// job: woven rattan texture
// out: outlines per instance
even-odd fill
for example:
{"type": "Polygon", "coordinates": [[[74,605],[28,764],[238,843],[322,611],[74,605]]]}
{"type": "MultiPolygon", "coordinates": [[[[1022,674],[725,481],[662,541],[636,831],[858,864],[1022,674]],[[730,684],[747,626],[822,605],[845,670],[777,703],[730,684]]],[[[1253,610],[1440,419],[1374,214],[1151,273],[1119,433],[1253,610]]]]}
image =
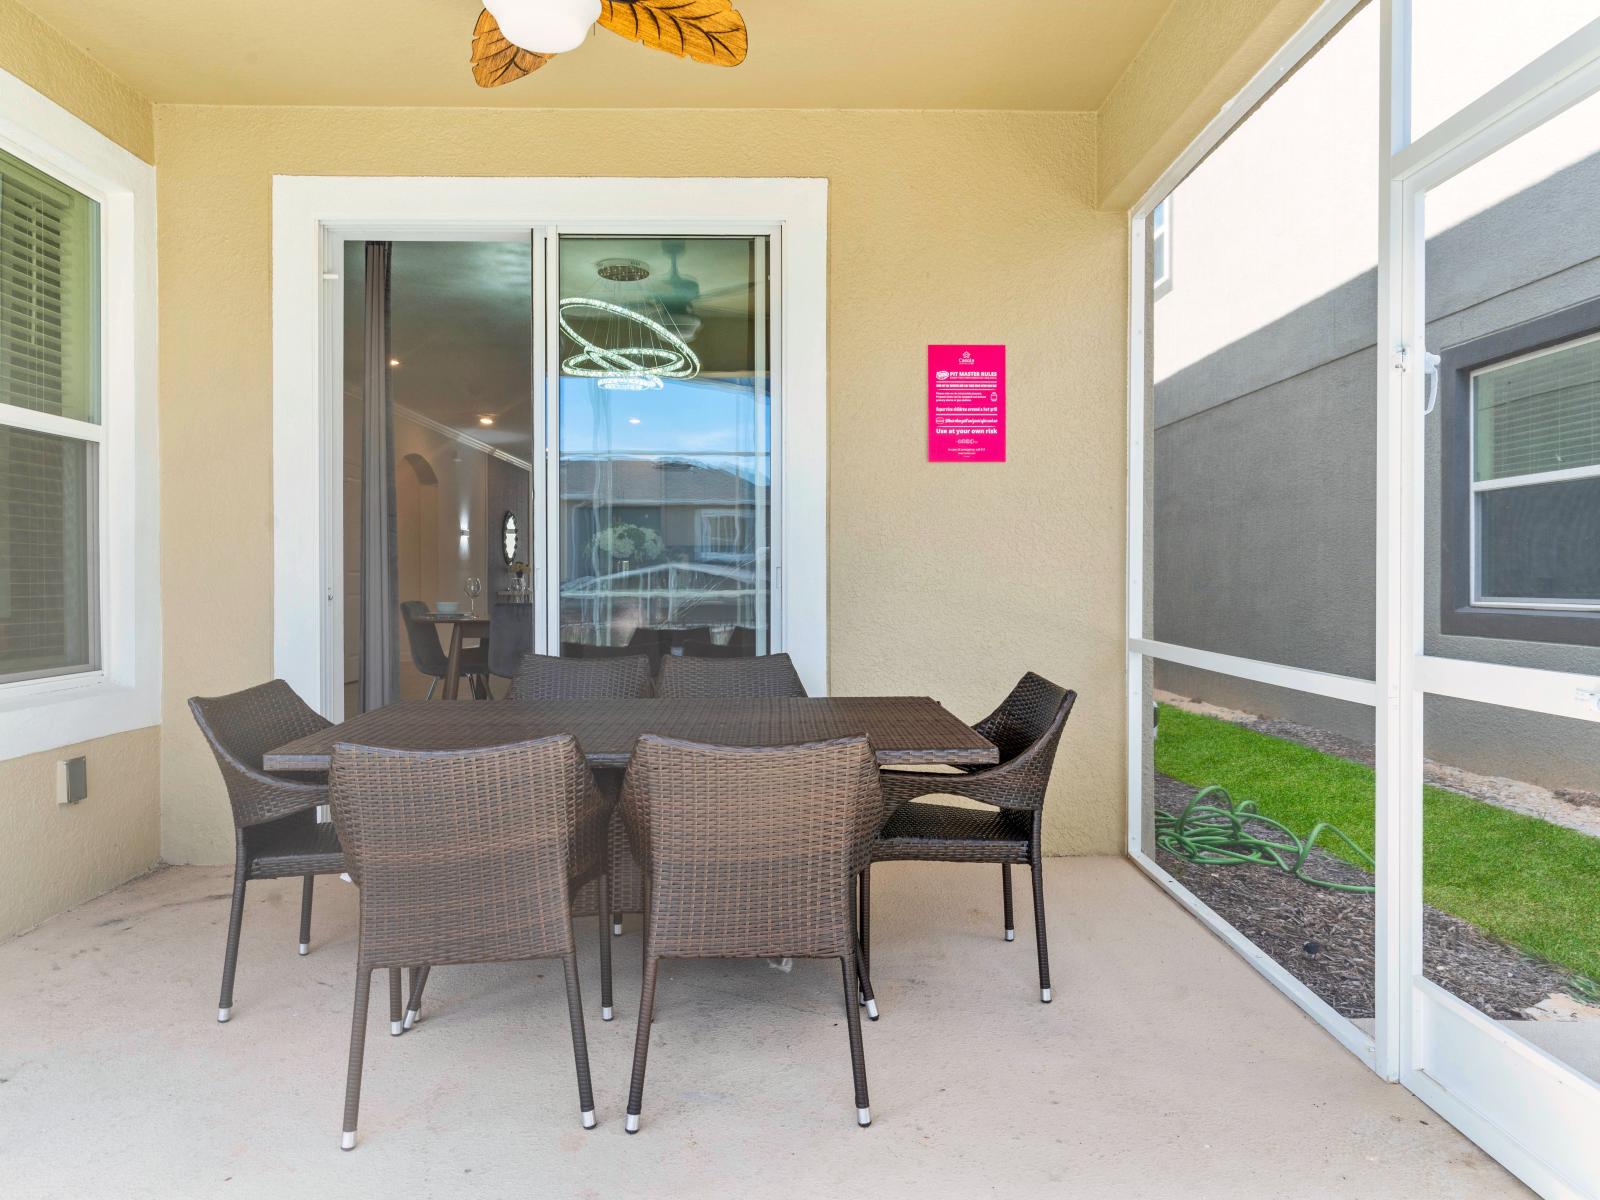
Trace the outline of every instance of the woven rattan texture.
{"type": "Polygon", "coordinates": [[[649,882],[646,957],[852,956],[851,881],[866,862],[868,847],[886,814],[873,753],[864,737],[765,749],[709,746],[647,736],[640,739],[624,784],[622,806],[628,830],[649,882]]]}
{"type": "Polygon", "coordinates": [[[649,698],[652,694],[649,658],[643,654],[609,658],[567,658],[529,653],[522,658],[511,686],[509,698],[517,701],[539,701],[630,699],[649,698]]]}
{"type": "Polygon", "coordinates": [[[505,961],[573,953],[569,896],[576,886],[603,871],[607,808],[573,737],[562,736],[467,753],[418,753],[340,744],[334,753],[330,785],[333,814],[353,875],[361,886],[360,957],[362,967],[505,961]]]}
{"type": "Polygon", "coordinates": [[[995,746],[926,696],[768,700],[635,700],[447,703],[416,701],[387,706],[278,747],[266,760],[272,770],[326,771],[334,744],[341,741],[396,749],[439,750],[479,749],[567,733],[577,737],[593,767],[625,767],[637,739],[644,733],[712,744],[761,747],[788,745],[866,735],[881,764],[984,764],[998,761],[995,746]]]}
{"type": "Polygon", "coordinates": [[[219,765],[232,808],[236,827],[242,828],[272,821],[326,803],[326,790],[320,781],[280,779],[262,770],[264,753],[279,745],[330,728],[330,723],[305,704],[285,681],[276,680],[221,697],[193,697],[187,702],[219,765]]]}
{"type": "Polygon", "coordinates": [[[788,655],[780,653],[756,657],[732,658],[698,657],[686,654],[682,656],[667,656],[662,659],[657,689],[660,696],[673,699],[769,699],[806,697],[807,693],[788,655]]]}

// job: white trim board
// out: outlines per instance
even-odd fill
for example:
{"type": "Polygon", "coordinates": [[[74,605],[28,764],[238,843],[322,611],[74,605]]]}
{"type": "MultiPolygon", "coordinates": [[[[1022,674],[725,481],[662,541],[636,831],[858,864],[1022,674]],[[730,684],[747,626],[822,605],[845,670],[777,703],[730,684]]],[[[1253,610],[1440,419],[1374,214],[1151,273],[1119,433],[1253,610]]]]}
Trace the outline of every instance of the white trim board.
{"type": "Polygon", "coordinates": [[[338,422],[332,401],[342,395],[342,346],[329,330],[338,317],[342,269],[336,250],[346,238],[458,240],[525,239],[533,232],[729,234],[778,230],[783,260],[772,269],[774,287],[781,290],[782,328],[774,332],[783,426],[774,431],[774,454],[780,456],[784,558],[803,569],[780,569],[774,581],[782,623],[779,645],[791,654],[809,690],[821,694],[827,690],[827,397],[826,352],[827,183],[826,179],[362,177],[275,176],[273,183],[274,491],[274,658],[277,672],[320,712],[338,714],[343,695],[333,669],[342,656],[342,605],[338,604],[343,534],[329,519],[342,485],[338,422]]]}
{"type": "MultiPolygon", "coordinates": [[[[159,724],[161,717],[161,601],[159,587],[159,487],[157,383],[157,255],[155,169],[9,73],[0,71],[0,147],[99,202],[101,223],[101,420],[98,434],[102,463],[98,504],[98,574],[102,666],[97,670],[0,684],[0,761],[159,724]]],[[[35,415],[18,423],[49,432],[82,433],[66,427],[79,424],[35,415]]]]}

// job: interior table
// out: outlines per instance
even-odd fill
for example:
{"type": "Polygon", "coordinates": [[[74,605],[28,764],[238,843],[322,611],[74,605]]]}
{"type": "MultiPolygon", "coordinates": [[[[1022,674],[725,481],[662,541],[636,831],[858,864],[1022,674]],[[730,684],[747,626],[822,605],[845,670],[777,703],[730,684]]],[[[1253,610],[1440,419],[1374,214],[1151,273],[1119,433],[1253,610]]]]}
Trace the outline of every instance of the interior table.
{"type": "Polygon", "coordinates": [[[431,610],[421,615],[420,619],[429,623],[449,625],[450,629],[446,674],[443,682],[442,699],[453,700],[458,699],[459,689],[461,656],[463,640],[468,637],[483,638],[489,636],[489,621],[487,617],[468,612],[431,610]]]}
{"type": "Polygon", "coordinates": [[[268,771],[327,772],[335,744],[343,742],[405,750],[471,750],[566,733],[575,735],[591,767],[626,767],[638,736],[650,734],[731,746],[775,746],[867,735],[881,765],[984,765],[998,762],[998,749],[930,697],[839,697],[827,698],[748,700],[657,699],[529,702],[501,701],[456,705],[411,701],[385,706],[270,750],[262,761],[268,771]]]}

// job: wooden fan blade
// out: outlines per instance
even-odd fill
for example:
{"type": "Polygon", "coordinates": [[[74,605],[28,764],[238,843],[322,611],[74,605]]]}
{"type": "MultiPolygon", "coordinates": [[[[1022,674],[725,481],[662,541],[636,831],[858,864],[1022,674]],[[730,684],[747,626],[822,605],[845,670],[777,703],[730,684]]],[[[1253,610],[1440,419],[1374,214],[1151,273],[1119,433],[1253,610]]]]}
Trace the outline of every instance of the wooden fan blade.
{"type": "Polygon", "coordinates": [[[480,14],[475,25],[471,49],[471,62],[474,79],[480,87],[489,88],[505,84],[524,77],[546,64],[554,55],[529,51],[515,45],[504,36],[492,14],[486,8],[480,14]]]}
{"type": "Polygon", "coordinates": [[[732,0],[603,0],[599,24],[625,38],[699,62],[722,66],[736,66],[744,61],[748,49],[747,31],[743,16],[732,7],[732,0]]]}

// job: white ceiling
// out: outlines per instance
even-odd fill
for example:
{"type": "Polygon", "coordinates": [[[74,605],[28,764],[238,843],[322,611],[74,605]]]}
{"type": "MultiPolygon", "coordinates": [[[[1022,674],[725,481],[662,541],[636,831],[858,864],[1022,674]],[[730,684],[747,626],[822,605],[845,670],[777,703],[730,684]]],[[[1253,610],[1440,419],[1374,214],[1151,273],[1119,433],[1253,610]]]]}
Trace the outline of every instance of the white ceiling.
{"type": "Polygon", "coordinates": [[[473,84],[468,65],[471,30],[480,9],[479,0],[20,0],[29,8],[156,103],[567,107],[777,107],[1095,110],[1169,5],[1163,0],[734,0],[749,24],[749,57],[732,70],[691,63],[596,29],[586,44],[519,82],[486,91],[473,84]]]}

